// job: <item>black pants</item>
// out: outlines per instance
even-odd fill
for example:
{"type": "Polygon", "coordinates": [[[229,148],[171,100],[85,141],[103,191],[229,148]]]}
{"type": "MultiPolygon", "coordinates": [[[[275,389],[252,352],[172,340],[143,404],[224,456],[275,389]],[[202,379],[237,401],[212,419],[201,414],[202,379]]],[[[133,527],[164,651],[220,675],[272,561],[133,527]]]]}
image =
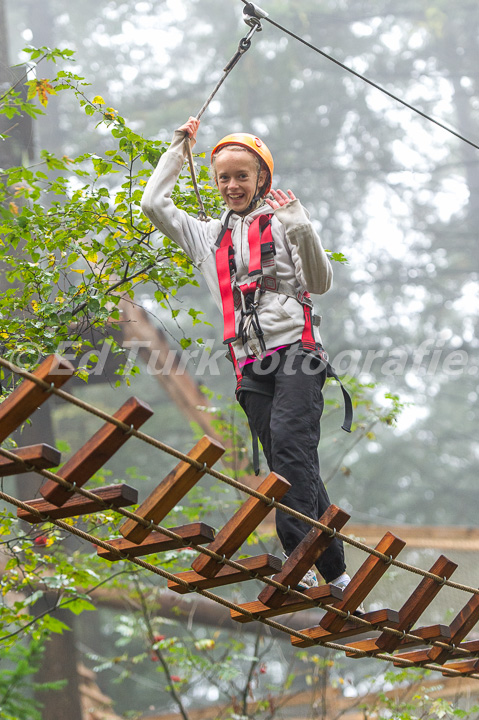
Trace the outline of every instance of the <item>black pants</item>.
{"type": "MultiPolygon", "coordinates": [[[[270,470],[286,478],[292,486],[282,500],[283,504],[313,519],[318,519],[331,503],[320,476],[319,459],[317,449],[320,437],[320,421],[324,405],[322,390],[326,377],[326,367],[316,356],[300,350],[297,344],[245,366],[243,375],[263,383],[264,388],[271,391],[272,396],[249,391],[240,392],[238,399],[247,416],[250,423],[257,433],[270,470]]],[[[288,556],[312,527],[285,513],[277,511],[276,516],[277,534],[288,556]]],[[[345,571],[343,543],[336,538],[315,564],[327,583],[345,571]]]]}

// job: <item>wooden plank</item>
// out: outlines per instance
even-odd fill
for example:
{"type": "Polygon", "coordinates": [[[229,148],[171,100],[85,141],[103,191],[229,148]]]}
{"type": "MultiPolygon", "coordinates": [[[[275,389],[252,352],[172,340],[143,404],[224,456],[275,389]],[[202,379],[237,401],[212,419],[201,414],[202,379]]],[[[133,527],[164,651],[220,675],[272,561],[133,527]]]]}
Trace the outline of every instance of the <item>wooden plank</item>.
{"type": "MultiPolygon", "coordinates": [[[[395,629],[401,632],[409,632],[417,620],[439,592],[441,586],[437,581],[424,576],[416,589],[406,601],[399,612],[400,623],[395,629]]],[[[349,644],[349,646],[369,653],[380,652],[391,652],[400,646],[402,642],[402,637],[383,632],[377,639],[368,639],[349,644]]],[[[458,565],[441,555],[431,567],[430,572],[443,577],[450,577],[458,565]]]]}
{"type": "MultiPolygon", "coordinates": [[[[451,632],[451,644],[458,645],[474,627],[479,620],[479,595],[474,594],[453,620],[449,627],[451,632]]],[[[430,648],[428,655],[430,661],[442,664],[451,656],[450,651],[439,648],[430,648]]]]}
{"type": "Polygon", "coordinates": [[[45,444],[34,445],[16,448],[10,451],[18,457],[17,461],[12,460],[4,456],[0,456],[0,477],[4,477],[28,472],[32,469],[28,465],[41,469],[56,467],[61,461],[61,453],[57,450],[49,445],[45,444]]]}
{"type": "MultiPolygon", "coordinates": [[[[233,555],[271,510],[265,502],[253,497],[249,497],[222,529],[218,533],[215,539],[208,547],[211,551],[229,558],[233,555]]],[[[270,498],[281,499],[291,487],[288,481],[275,473],[271,472],[261,483],[257,491],[270,498]]],[[[215,576],[223,568],[214,559],[201,554],[192,564],[192,568],[200,575],[210,578],[215,576]]]]}
{"type": "MultiPolygon", "coordinates": [[[[333,642],[339,639],[343,639],[368,632],[375,628],[360,625],[351,620],[344,623],[340,630],[331,633],[320,626],[301,630],[301,632],[311,638],[310,642],[291,635],[291,644],[298,647],[308,647],[320,642],[333,642]]],[[[385,626],[394,627],[399,623],[399,615],[396,611],[389,609],[383,609],[362,614],[361,618],[372,624],[379,629],[385,626]]]]}
{"type": "MultiPolygon", "coordinates": [[[[472,629],[476,624],[479,619],[479,595],[473,595],[448,627],[449,633],[449,637],[444,641],[463,649],[474,654],[479,653],[479,641],[475,640],[470,640],[467,642],[460,642],[472,629]]],[[[406,653],[396,656],[418,664],[433,662],[442,665],[449,659],[463,655],[454,648],[449,649],[435,647],[406,653]]],[[[433,638],[438,641],[441,638],[433,638]]],[[[413,630],[415,636],[417,631],[413,630]]]]}
{"type": "MultiPolygon", "coordinates": [[[[400,624],[397,630],[408,632],[433,600],[439,592],[442,586],[439,582],[425,576],[421,581],[416,589],[406,601],[399,612],[400,618],[400,624]]],[[[441,555],[431,567],[430,572],[442,578],[449,579],[457,567],[457,564],[441,555]]],[[[391,652],[401,645],[401,638],[390,634],[383,633],[376,641],[379,650],[385,652],[391,652]]]]}
{"type": "MultiPolygon", "coordinates": [[[[435,642],[450,642],[451,638],[451,632],[448,625],[427,625],[426,627],[412,628],[411,633],[420,637],[422,640],[409,640],[406,638],[402,640],[399,646],[400,650],[406,647],[413,647],[416,645],[422,645],[424,641],[428,643],[435,642]]],[[[395,657],[414,662],[415,666],[428,661],[427,648],[406,653],[398,653],[395,657]]],[[[392,664],[402,667],[402,663],[394,663],[392,664]]]]}
{"type": "MultiPolygon", "coordinates": [[[[333,540],[332,536],[321,529],[313,527],[289,556],[282,569],[273,579],[286,586],[296,587],[305,574],[314,564],[319,557],[329,546],[333,540]]],[[[330,505],[318,521],[334,530],[340,530],[347,522],[350,517],[346,512],[335,505],[330,505]]],[[[270,586],[263,589],[259,595],[258,600],[269,607],[276,608],[283,604],[287,596],[280,590],[270,586]]]]}
{"type": "MultiPolygon", "coordinates": [[[[111,458],[130,437],[126,432],[111,423],[106,422],[65,464],[58,473],[62,478],[81,487],[111,458]]],[[[131,396],[112,417],[122,422],[137,429],[152,416],[153,412],[149,405],[131,396]]],[[[49,502],[60,507],[67,502],[71,493],[53,480],[47,480],[40,489],[41,495],[49,502]]]]}
{"type": "Polygon", "coordinates": [[[473,656],[479,657],[479,640],[471,640],[469,641],[463,642],[457,645],[456,649],[451,652],[451,657],[458,656],[462,656],[459,650],[467,650],[473,656]]]}
{"type": "MultiPolygon", "coordinates": [[[[449,626],[441,624],[433,624],[435,625],[424,626],[416,628],[412,628],[410,633],[418,637],[426,643],[434,642],[437,641],[446,643],[450,641],[451,635],[449,626]]],[[[420,645],[422,641],[403,638],[398,647],[400,650],[407,647],[412,647],[420,645]]]]}
{"type": "MultiPolygon", "coordinates": [[[[171,511],[204,474],[204,470],[200,470],[185,461],[181,461],[164,479],[139,507],[136,514],[157,524],[171,511]]],[[[188,454],[190,458],[200,463],[204,463],[208,466],[212,466],[224,453],[224,447],[217,441],[205,435],[196,444],[188,454]]],[[[129,541],[136,544],[141,544],[150,533],[150,529],[133,520],[129,519],[120,527],[120,533],[129,541]]]]}
{"type": "MultiPolygon", "coordinates": [[[[184,548],[184,542],[192,542],[198,544],[204,544],[209,542],[214,538],[215,532],[213,528],[201,522],[197,522],[168,529],[181,537],[182,540],[176,540],[161,532],[155,531],[150,534],[140,546],[123,538],[107,540],[109,544],[118,550],[132,557],[137,557],[145,555],[177,549],[184,548]]],[[[99,557],[113,562],[121,559],[117,554],[109,550],[97,546],[97,553],[99,557]]]]}
{"type": "MultiPolygon", "coordinates": [[[[433,662],[429,656],[429,648],[398,654],[394,656],[408,661],[413,662],[417,665],[433,662]]],[[[447,659],[458,658],[464,657],[459,649],[465,649],[474,657],[479,656],[479,640],[461,643],[449,652],[445,651],[447,654],[447,659]]],[[[450,627],[446,625],[447,633],[443,632],[441,636],[431,637],[428,639],[431,641],[439,640],[446,643],[451,643],[450,627]]],[[[417,635],[417,631],[415,628],[412,632],[417,635]]],[[[394,664],[401,666],[399,662],[394,664]]],[[[442,628],[444,626],[437,626],[442,628]]]]}
{"type": "MultiPolygon", "coordinates": [[[[137,490],[125,484],[116,484],[93,490],[93,494],[99,498],[97,502],[76,494],[71,495],[67,503],[60,507],[47,502],[43,499],[36,499],[25,502],[31,507],[52,519],[59,519],[69,517],[75,517],[105,511],[104,503],[118,507],[123,507],[135,504],[138,498],[137,490]]],[[[17,517],[33,524],[43,522],[38,516],[18,507],[17,512],[17,517]]]]}
{"type": "MultiPolygon", "coordinates": [[[[51,396],[48,392],[32,381],[24,379],[15,389],[0,405],[0,443],[4,440],[29,418],[32,413],[51,396]]],[[[53,383],[54,387],[60,387],[74,374],[74,366],[68,361],[55,353],[45,359],[34,372],[33,375],[49,384],[53,383]]]]}
{"type": "MultiPolygon", "coordinates": [[[[334,604],[340,601],[343,595],[342,590],[333,585],[325,584],[318,587],[308,588],[302,592],[311,599],[302,601],[292,597],[287,597],[284,603],[279,608],[271,608],[259,601],[248,602],[239,606],[258,617],[273,617],[284,614],[291,614],[299,611],[317,607],[317,603],[326,604],[334,604]]],[[[240,623],[245,623],[252,622],[253,619],[235,610],[230,610],[232,619],[240,623]]]]}
{"type": "MultiPolygon", "coordinates": [[[[401,650],[404,648],[417,646],[435,641],[446,642],[450,642],[450,631],[448,626],[438,624],[434,625],[426,626],[411,629],[411,633],[420,639],[414,640],[405,638],[400,641],[398,648],[401,650]]],[[[413,651],[409,653],[401,653],[394,656],[402,659],[411,660],[416,664],[427,660],[427,649],[423,649],[418,651],[413,651]]],[[[373,637],[353,645],[359,649],[369,653],[380,652],[373,637]]],[[[394,663],[401,667],[401,663],[394,663]]]]}
{"type": "MultiPolygon", "coordinates": [[[[409,662],[412,662],[416,665],[420,665],[426,662],[430,662],[428,655],[428,650],[423,648],[423,649],[411,651],[404,653],[397,653],[394,657],[405,660],[409,662]]],[[[404,665],[398,661],[398,662],[393,661],[393,664],[399,667],[403,667],[404,665]]]]}
{"type": "MultiPolygon", "coordinates": [[[[465,658],[460,652],[460,649],[466,649],[472,656],[471,660],[475,657],[479,656],[479,641],[475,640],[473,641],[469,641],[458,644],[456,648],[449,651],[444,651],[447,655],[447,659],[460,658],[465,658]]],[[[429,655],[429,649],[422,649],[420,650],[398,654],[396,657],[404,659],[419,665],[426,663],[436,662],[438,661],[432,661],[429,655]]],[[[450,627],[448,627],[449,631],[449,637],[443,642],[451,642],[450,627]]],[[[394,664],[400,665],[400,662],[394,664]]],[[[441,638],[433,638],[438,640],[441,638]]],[[[436,663],[440,665],[444,663],[436,663]]]]}
{"type": "MultiPolygon", "coordinates": [[[[116,484],[95,489],[91,491],[98,499],[97,501],[73,493],[68,502],[60,507],[47,502],[42,498],[24,501],[33,509],[53,519],[60,519],[70,517],[75,517],[105,511],[105,506],[122,507],[136,504],[138,500],[138,493],[136,489],[126,484],[116,484]]],[[[16,511],[18,517],[33,524],[43,522],[38,516],[20,508],[16,511]]]]}
{"type": "Polygon", "coordinates": [[[462,675],[467,675],[471,673],[479,673],[479,660],[472,660],[465,660],[460,662],[450,663],[444,665],[443,675],[448,675],[447,670],[453,670],[460,673],[462,675]]]}
{"type": "MultiPolygon", "coordinates": [[[[245,558],[238,561],[246,570],[243,572],[227,566],[222,566],[221,570],[212,578],[207,578],[193,571],[188,571],[175,574],[175,576],[184,580],[192,584],[201,589],[207,589],[255,579],[249,574],[252,572],[260,576],[269,576],[276,572],[281,567],[282,563],[280,559],[274,556],[268,554],[260,555],[260,556],[245,558]]],[[[185,587],[168,579],[168,588],[180,594],[185,594],[189,592],[185,587]]]]}
{"type": "MultiPolygon", "coordinates": [[[[343,611],[353,613],[360,605],[388,569],[387,563],[374,555],[369,555],[363,564],[351,579],[344,591],[343,601],[337,607],[343,611]]],[[[388,532],[384,536],[377,545],[375,550],[395,559],[406,544],[403,540],[388,532]]],[[[331,633],[339,631],[345,623],[345,619],[330,612],[324,616],[320,622],[320,626],[331,633]]]]}

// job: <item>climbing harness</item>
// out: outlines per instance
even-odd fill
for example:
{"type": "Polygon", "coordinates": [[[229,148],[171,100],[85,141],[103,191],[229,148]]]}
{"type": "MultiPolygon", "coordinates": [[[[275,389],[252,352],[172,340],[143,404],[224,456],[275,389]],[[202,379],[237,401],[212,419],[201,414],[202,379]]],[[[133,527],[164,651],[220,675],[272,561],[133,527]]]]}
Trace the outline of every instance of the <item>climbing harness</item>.
{"type": "MultiPolygon", "coordinates": [[[[238,284],[236,280],[236,266],[232,241],[232,233],[228,226],[232,210],[226,215],[220,234],[216,242],[216,264],[224,321],[223,343],[228,345],[230,358],[233,363],[237,380],[236,395],[239,398],[241,392],[255,392],[272,397],[274,391],[272,386],[249,377],[245,377],[235,355],[233,343],[241,338],[243,345],[248,347],[257,360],[261,361],[266,354],[266,346],[258,315],[258,309],[262,296],[268,292],[280,294],[293,298],[303,306],[304,324],[301,340],[291,347],[305,355],[309,354],[316,357],[326,370],[327,376],[335,379],[340,385],[344,399],[345,413],[342,429],[350,433],[353,416],[352,399],[332,367],[324,350],[315,341],[313,327],[319,325],[321,318],[314,318],[314,309],[309,293],[305,291],[297,292],[292,284],[277,278],[275,259],[276,250],[271,228],[272,213],[267,213],[257,216],[250,225],[248,232],[249,255],[248,276],[253,280],[249,283],[238,284]],[[236,313],[241,310],[241,318],[238,328],[236,322],[236,313]]],[[[253,462],[255,474],[259,475],[259,458],[257,434],[250,423],[250,427],[253,443],[253,462]]]]}
{"type": "MultiPolygon", "coordinates": [[[[237,51],[224,68],[222,76],[209,96],[196,116],[196,119],[200,119],[219,89],[238,62],[251,45],[251,40],[254,34],[262,30],[261,19],[266,18],[268,14],[252,3],[248,3],[243,10],[244,18],[245,23],[251,28],[247,35],[240,40],[237,51]]],[[[199,206],[198,219],[205,221],[210,220],[207,216],[199,190],[189,136],[185,134],[185,146],[192,180],[195,193],[199,206]]]]}
{"type": "MultiPolygon", "coordinates": [[[[274,256],[276,252],[271,230],[271,213],[260,215],[252,223],[248,232],[248,241],[250,254],[248,276],[254,278],[251,282],[239,285],[236,281],[236,268],[231,231],[228,226],[232,210],[227,214],[216,243],[216,265],[224,319],[224,343],[229,347],[229,356],[233,363],[237,380],[236,395],[248,391],[271,396],[273,392],[270,387],[244,376],[234,352],[233,343],[240,339],[258,361],[266,355],[266,345],[258,314],[259,303],[265,292],[273,292],[293,298],[302,305],[304,316],[304,325],[300,342],[293,344],[301,353],[315,355],[326,370],[328,377],[332,377],[340,384],[345,404],[345,414],[342,429],[350,433],[353,415],[351,398],[329,362],[327,355],[315,340],[313,326],[319,324],[321,318],[314,318],[313,304],[307,291],[298,292],[292,284],[277,278],[274,256]],[[239,327],[236,327],[236,313],[239,309],[241,316],[239,327]]],[[[251,39],[255,32],[262,30],[261,20],[268,17],[267,13],[253,3],[246,3],[244,9],[245,21],[251,28],[248,34],[240,41],[237,52],[225,67],[222,76],[196,117],[200,118],[231,71],[251,45],[251,39]]],[[[263,197],[271,188],[273,161],[271,154],[261,140],[252,135],[228,135],[216,145],[212,152],[212,161],[216,151],[229,144],[241,145],[252,151],[261,158],[269,172],[269,178],[261,193],[263,197]]],[[[208,221],[198,186],[189,136],[186,133],[185,144],[193,185],[200,209],[198,214],[199,220],[208,221]]],[[[259,474],[258,438],[254,428],[250,425],[253,442],[253,460],[255,475],[259,474]]]]}

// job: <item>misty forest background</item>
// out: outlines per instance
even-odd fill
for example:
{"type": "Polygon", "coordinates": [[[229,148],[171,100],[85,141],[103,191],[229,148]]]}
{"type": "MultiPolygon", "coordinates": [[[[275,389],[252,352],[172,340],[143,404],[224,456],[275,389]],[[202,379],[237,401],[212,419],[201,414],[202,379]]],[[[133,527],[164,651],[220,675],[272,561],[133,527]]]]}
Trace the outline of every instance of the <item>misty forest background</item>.
{"type": "MultiPolygon", "coordinates": [[[[334,263],[334,289],[314,302],[322,319],[322,342],[339,370],[371,384],[370,400],[383,409],[391,405],[387,394],[397,395],[404,409],[395,425],[373,421],[360,444],[340,431],[342,408],[333,409],[324,422],[322,466],[331,499],[360,523],[477,526],[477,478],[479,474],[477,317],[479,302],[477,229],[479,225],[479,151],[264,22],[263,29],[204,115],[194,151],[208,157],[215,140],[232,131],[250,131],[265,139],[275,158],[275,187],[291,188],[306,206],[327,250],[346,255],[347,263],[334,263]]],[[[246,31],[240,2],[212,0],[85,0],[70,4],[55,0],[4,0],[8,44],[3,47],[2,81],[9,81],[6,66],[20,62],[25,44],[75,49],[74,71],[90,81],[89,95],[102,95],[143,136],[168,141],[174,129],[199,110],[246,31]]],[[[372,80],[478,143],[479,98],[478,85],[479,4],[466,0],[406,0],[399,4],[386,0],[345,2],[341,0],[263,0],[261,6],[277,21],[372,80]]],[[[24,151],[30,162],[42,147],[63,156],[107,149],[110,137],[95,132],[87,117],[73,110],[72,99],[65,94],[51,99],[47,114],[37,122],[24,151]]],[[[191,448],[194,432],[153,378],[144,372],[131,379],[131,387],[77,386],[75,392],[111,409],[132,392],[150,403],[156,412],[146,431],[183,451],[191,448]]],[[[193,326],[184,319],[184,333],[214,340],[214,351],[221,349],[220,318],[201,285],[198,289],[187,287],[178,296],[179,307],[200,309],[212,325],[193,326]]],[[[172,466],[169,457],[153,457],[136,446],[138,455],[127,458],[143,478],[142,493],[146,493],[172,466]]],[[[89,421],[71,408],[56,407],[55,433],[66,444],[89,431],[89,421]]],[[[220,360],[221,375],[197,377],[193,358],[188,370],[220,398],[213,401],[224,407],[232,400],[234,385],[230,364],[220,360]]],[[[182,333],[144,285],[137,297],[179,351],[182,333]]],[[[113,475],[123,472],[123,458],[108,463],[113,475]]],[[[339,388],[329,385],[325,397],[339,400],[339,388]]]]}

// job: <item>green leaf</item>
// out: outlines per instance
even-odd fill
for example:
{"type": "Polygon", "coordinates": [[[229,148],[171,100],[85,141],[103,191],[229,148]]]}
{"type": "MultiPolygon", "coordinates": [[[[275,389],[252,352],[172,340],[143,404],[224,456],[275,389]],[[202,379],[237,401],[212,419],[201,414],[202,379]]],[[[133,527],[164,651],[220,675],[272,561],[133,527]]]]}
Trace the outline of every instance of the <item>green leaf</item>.
{"type": "Polygon", "coordinates": [[[77,599],[64,603],[64,607],[72,612],[76,615],[80,614],[84,611],[96,611],[96,607],[89,601],[83,598],[75,598],[77,599]]]}
{"type": "Polygon", "coordinates": [[[64,629],[68,631],[71,629],[67,625],[58,619],[51,616],[52,615],[47,615],[42,619],[43,627],[53,633],[59,634],[63,634],[64,629]]]}

